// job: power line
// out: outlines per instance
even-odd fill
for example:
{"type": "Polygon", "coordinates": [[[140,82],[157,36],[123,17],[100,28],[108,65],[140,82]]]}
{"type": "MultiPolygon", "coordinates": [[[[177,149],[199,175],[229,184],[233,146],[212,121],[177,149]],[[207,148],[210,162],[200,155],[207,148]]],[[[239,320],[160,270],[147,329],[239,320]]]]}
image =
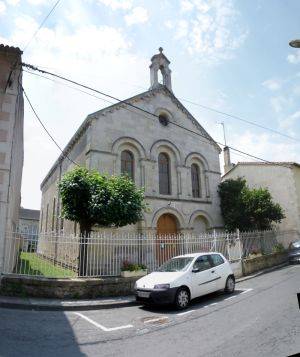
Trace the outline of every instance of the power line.
{"type": "Polygon", "coordinates": [[[55,9],[61,0],[57,0],[56,2],[47,15],[43,20],[39,26],[33,34],[23,49],[23,52],[25,52],[25,51],[28,47],[31,42],[37,34],[52,13],[55,9]]]}
{"type": "Polygon", "coordinates": [[[80,166],[79,164],[72,160],[69,156],[65,154],[63,150],[45,126],[40,118],[37,113],[33,106],[24,89],[22,85],[21,86],[22,90],[27,101],[29,105],[35,116],[47,134],[51,139],[64,156],[65,157],[71,162],[75,164],[76,166],[80,166]]]}
{"type": "MultiPolygon", "coordinates": [[[[176,97],[180,100],[188,103],[216,113],[226,116],[230,118],[235,119],[253,126],[269,131],[273,133],[295,141],[300,142],[300,139],[286,134],[272,128],[265,126],[262,125],[250,120],[243,118],[239,116],[222,111],[219,110],[193,101],[184,98],[178,97],[176,97]]],[[[135,85],[131,83],[132,86],[138,88],[145,90],[147,90],[147,88],[137,85],[135,85]]],[[[47,67],[43,67],[41,68],[45,68],[47,67]]]]}
{"type": "Polygon", "coordinates": [[[72,86],[68,85],[65,83],[58,81],[57,81],[46,76],[40,75],[42,74],[34,73],[29,71],[23,70],[23,72],[29,73],[29,74],[46,79],[54,83],[61,85],[79,92],[83,93],[87,95],[111,104],[115,104],[115,103],[106,99],[100,97],[88,92],[72,86]]]}
{"type": "Polygon", "coordinates": [[[180,99],[194,105],[205,109],[225,116],[230,117],[254,126],[270,131],[274,133],[298,142],[300,142],[300,139],[293,137],[276,130],[259,124],[251,121],[232,114],[227,113],[210,107],[197,103],[191,101],[186,99],[180,98],[178,99],[180,99]]]}
{"type": "MultiPolygon", "coordinates": [[[[159,116],[155,114],[137,106],[126,101],[127,100],[122,100],[116,97],[88,86],[75,81],[60,75],[43,70],[42,70],[35,66],[26,63],[22,63],[22,65],[29,69],[53,76],[76,85],[97,93],[112,99],[117,100],[115,101],[119,102],[114,104],[123,104],[127,105],[132,108],[136,109],[152,116],[153,117],[159,118],[159,116]]],[[[169,121],[169,123],[196,135],[202,137],[211,142],[225,147],[224,143],[217,142],[211,138],[197,132],[172,121],[169,121]]],[[[243,151],[228,145],[226,146],[234,151],[248,156],[249,157],[268,163],[275,164],[281,166],[287,166],[279,163],[275,163],[256,156],[243,151]]],[[[125,106],[124,109],[129,110],[125,106]]]]}

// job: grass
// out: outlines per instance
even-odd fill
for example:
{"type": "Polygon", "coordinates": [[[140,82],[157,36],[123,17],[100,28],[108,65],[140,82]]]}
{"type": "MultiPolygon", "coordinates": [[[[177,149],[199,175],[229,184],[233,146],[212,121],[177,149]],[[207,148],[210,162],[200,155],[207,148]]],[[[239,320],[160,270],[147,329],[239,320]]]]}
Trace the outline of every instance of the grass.
{"type": "Polygon", "coordinates": [[[74,271],[58,266],[53,263],[39,257],[38,257],[36,253],[21,252],[17,269],[16,273],[20,274],[31,275],[35,275],[54,278],[62,278],[66,277],[67,278],[76,277],[76,273],[74,271]]]}

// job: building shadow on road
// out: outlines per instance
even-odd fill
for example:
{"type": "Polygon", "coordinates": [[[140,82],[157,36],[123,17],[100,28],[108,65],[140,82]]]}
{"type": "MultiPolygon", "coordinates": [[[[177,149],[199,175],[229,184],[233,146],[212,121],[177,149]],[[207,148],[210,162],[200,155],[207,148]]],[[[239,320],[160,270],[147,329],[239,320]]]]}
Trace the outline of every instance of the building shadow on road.
{"type": "Polygon", "coordinates": [[[36,311],[8,309],[4,308],[0,310],[0,356],[5,357],[18,356],[27,357],[44,356],[42,357],[64,356],[81,357],[86,356],[80,350],[74,331],[75,319],[72,323],[62,311],[36,311]]]}

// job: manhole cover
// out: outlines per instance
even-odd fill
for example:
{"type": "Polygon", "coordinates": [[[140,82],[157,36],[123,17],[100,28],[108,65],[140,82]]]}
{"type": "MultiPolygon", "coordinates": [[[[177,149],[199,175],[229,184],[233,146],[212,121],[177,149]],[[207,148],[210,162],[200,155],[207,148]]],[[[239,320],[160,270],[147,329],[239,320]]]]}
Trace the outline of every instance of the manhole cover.
{"type": "Polygon", "coordinates": [[[150,316],[152,317],[145,317],[140,320],[145,324],[163,324],[169,321],[168,317],[164,316],[160,316],[156,317],[150,316]]]}

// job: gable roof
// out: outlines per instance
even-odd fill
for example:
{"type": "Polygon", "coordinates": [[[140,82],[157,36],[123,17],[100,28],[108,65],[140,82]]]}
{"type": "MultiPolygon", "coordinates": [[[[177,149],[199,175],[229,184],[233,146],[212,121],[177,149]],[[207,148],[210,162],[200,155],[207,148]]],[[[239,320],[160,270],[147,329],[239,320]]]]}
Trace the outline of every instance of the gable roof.
{"type": "Polygon", "coordinates": [[[222,177],[223,178],[229,173],[233,171],[237,166],[284,166],[287,168],[292,168],[292,166],[295,166],[300,168],[300,164],[295,162],[258,162],[252,161],[254,162],[239,162],[235,164],[234,165],[231,169],[226,172],[222,177]]]}
{"type": "MultiPolygon", "coordinates": [[[[129,103],[133,105],[133,109],[139,110],[138,106],[134,103],[139,100],[141,100],[146,97],[161,92],[169,96],[172,101],[188,118],[193,124],[203,137],[210,141],[217,149],[221,153],[221,148],[208,133],[193,116],[175,96],[166,86],[161,84],[157,87],[149,90],[134,96],[101,109],[88,115],[73,136],[51,168],[42,182],[40,187],[42,188],[48,179],[59,164],[68,154],[72,149],[75,144],[80,138],[87,129],[94,118],[99,115],[105,115],[106,112],[111,112],[118,109],[127,107],[129,103]]],[[[144,108],[140,108],[142,112],[144,108]]]]}
{"type": "Polygon", "coordinates": [[[40,220],[39,219],[40,215],[40,211],[38,210],[28,209],[20,207],[19,212],[19,219],[40,220]]]}

